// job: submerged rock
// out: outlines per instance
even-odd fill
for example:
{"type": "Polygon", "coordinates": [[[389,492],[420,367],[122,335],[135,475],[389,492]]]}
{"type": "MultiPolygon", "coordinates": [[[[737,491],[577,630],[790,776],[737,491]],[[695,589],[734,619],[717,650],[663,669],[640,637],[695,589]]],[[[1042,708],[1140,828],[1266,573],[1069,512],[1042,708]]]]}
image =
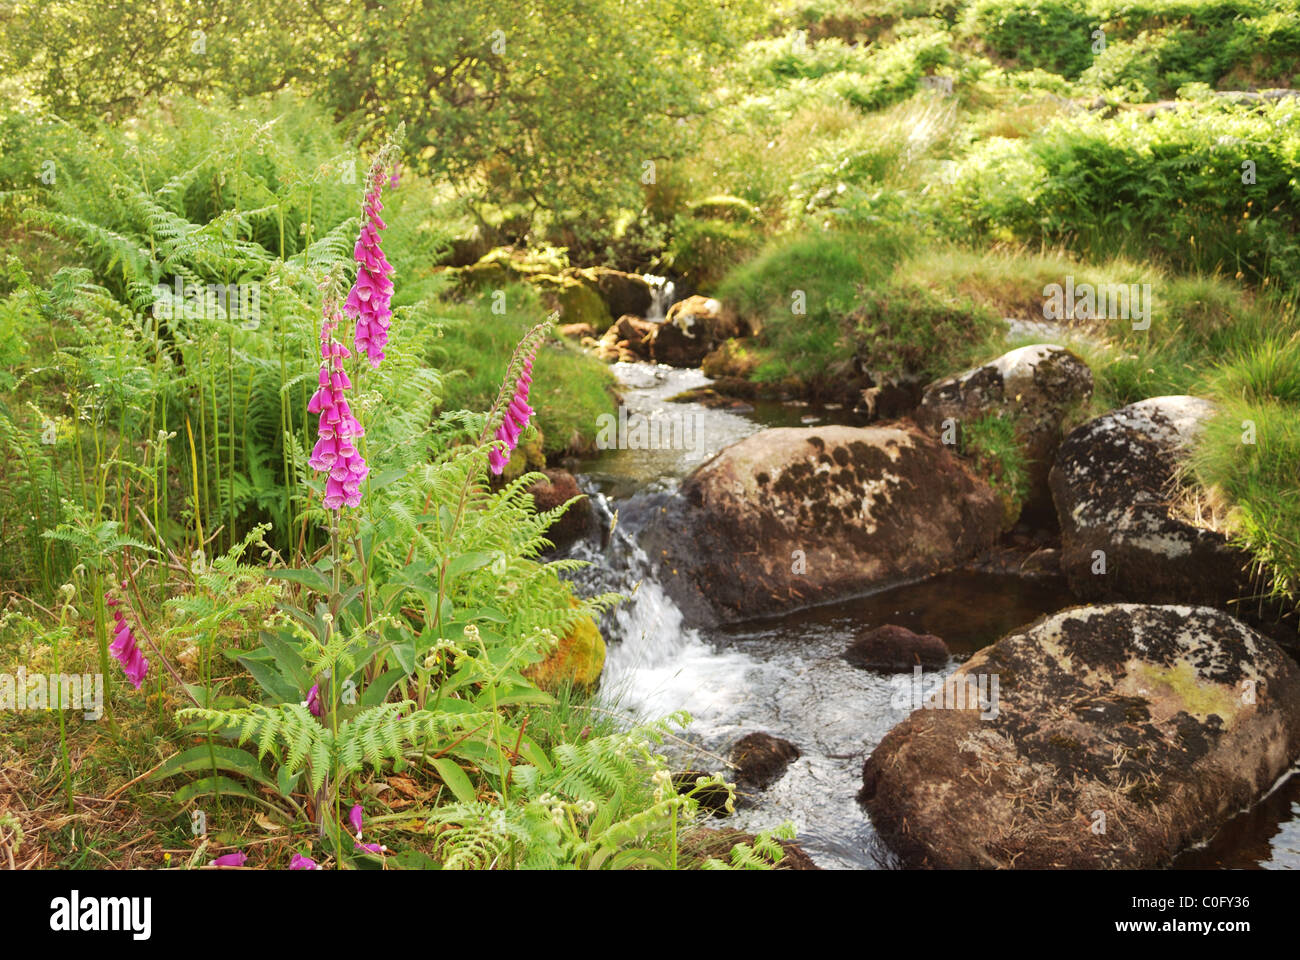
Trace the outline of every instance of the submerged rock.
{"type": "Polygon", "coordinates": [[[648,555],[659,563],[659,577],[691,623],[733,622],[836,599],[928,575],[963,562],[992,545],[998,534],[1002,512],[991,489],[971,474],[942,444],[915,429],[903,426],[768,428],[725,449],[685,479],[678,497],[664,507],[642,537],[648,555]]]}
{"type": "Polygon", "coordinates": [[[801,752],[793,743],[763,732],[754,732],[744,736],[733,745],[729,758],[736,768],[735,776],[740,786],[758,790],[765,789],[783,776],[790,763],[799,758],[801,752]]]}
{"type": "Polygon", "coordinates": [[[1074,594],[1083,600],[1124,600],[1161,603],[1182,602],[1221,605],[1251,592],[1248,577],[1249,557],[1229,544],[1224,534],[1201,525],[1190,512],[1177,510],[1180,493],[1176,477],[1202,423],[1214,412],[1212,403],[1192,396],[1167,396],[1136,402],[1079,426],[1064,440],[1049,479],[1063,536],[1061,566],[1074,594]]]}
{"type": "Polygon", "coordinates": [[[982,366],[959,375],[934,382],[926,388],[915,418],[926,431],[943,438],[949,423],[958,443],[965,425],[982,417],[993,416],[1013,419],[1018,444],[1026,462],[1030,490],[1023,511],[1030,517],[1051,519],[1053,506],[1047,480],[1062,438],[1062,422],[1067,412],[1090,399],[1094,387],[1090,368],[1073,352],[1053,344],[1039,344],[1015,349],[982,366]]]}
{"type": "Polygon", "coordinates": [[[928,634],[917,634],[903,627],[891,624],[871,629],[861,634],[845,651],[844,658],[854,665],[866,669],[886,673],[909,671],[916,665],[929,669],[943,668],[951,653],[942,638],[928,634]]]}
{"type": "Polygon", "coordinates": [[[671,779],[674,789],[679,795],[689,795],[697,801],[701,809],[714,816],[726,816],[731,812],[727,810],[727,803],[731,798],[731,793],[725,785],[712,782],[699,783],[702,779],[707,781],[712,775],[701,770],[687,770],[671,774],[671,779]]]}
{"type": "Polygon", "coordinates": [[[1207,607],[1120,604],[1067,609],[1009,635],[976,654],[953,675],[953,692],[983,675],[993,710],[965,709],[921,709],[890,731],[864,765],[861,795],[879,832],[906,864],[925,867],[1136,868],[1165,866],[1178,852],[1208,838],[1227,818],[1265,792],[1300,754],[1300,669],[1276,644],[1221,611],[1207,607]]]}

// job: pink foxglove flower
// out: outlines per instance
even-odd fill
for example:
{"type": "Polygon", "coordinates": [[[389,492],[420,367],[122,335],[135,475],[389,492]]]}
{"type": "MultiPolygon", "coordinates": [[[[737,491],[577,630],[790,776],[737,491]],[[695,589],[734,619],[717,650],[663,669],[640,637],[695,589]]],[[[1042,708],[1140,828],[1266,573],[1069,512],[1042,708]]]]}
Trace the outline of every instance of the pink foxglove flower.
{"type": "Polygon", "coordinates": [[[494,474],[501,475],[508,461],[510,453],[517,446],[520,435],[535,411],[528,404],[529,389],[532,381],[533,354],[531,352],[524,360],[515,388],[513,396],[506,408],[502,421],[496,432],[496,439],[502,441],[506,446],[505,452],[495,445],[489,453],[489,466],[494,474]]]}
{"type": "Polygon", "coordinates": [[[360,482],[369,474],[369,468],[354,442],[365,434],[352,412],[343,392],[352,385],[344,369],[344,360],[351,356],[350,351],[332,336],[339,320],[334,302],[327,298],[321,333],[322,366],[319,372],[319,385],[308,406],[309,412],[320,414],[318,438],[308,465],[327,474],[325,494],[323,504],[327,509],[336,510],[344,506],[355,507],[360,503],[360,482]]]}
{"type": "Polygon", "coordinates": [[[323,704],[319,690],[319,684],[315,684],[310,690],[305,704],[313,716],[320,717],[323,712],[323,704]]]}
{"type": "Polygon", "coordinates": [[[242,867],[248,858],[243,852],[235,852],[218,857],[211,862],[211,866],[226,867],[242,867]]]}
{"type": "Polygon", "coordinates": [[[354,248],[354,258],[359,265],[356,280],[344,304],[345,314],[356,319],[354,345],[358,355],[364,352],[373,368],[377,368],[385,357],[383,349],[387,342],[392,313],[390,304],[393,288],[391,277],[393,270],[381,249],[379,231],[386,227],[379,215],[383,208],[381,197],[384,175],[383,166],[371,170],[370,185],[364,201],[364,222],[354,248]]]}
{"type": "Polygon", "coordinates": [[[354,848],[378,855],[387,851],[386,846],[374,843],[362,843],[363,810],[360,804],[355,804],[349,812],[349,822],[355,832],[356,840],[354,848]]]}
{"type": "Polygon", "coordinates": [[[137,643],[135,636],[122,611],[118,609],[120,602],[117,598],[108,597],[105,602],[112,608],[115,621],[114,628],[114,639],[108,648],[112,654],[121,664],[126,675],[137,691],[140,687],[149,667],[149,661],[143,655],[137,643]]]}
{"type": "Polygon", "coordinates": [[[289,869],[292,870],[316,870],[320,869],[314,860],[296,852],[291,859],[289,869]]]}

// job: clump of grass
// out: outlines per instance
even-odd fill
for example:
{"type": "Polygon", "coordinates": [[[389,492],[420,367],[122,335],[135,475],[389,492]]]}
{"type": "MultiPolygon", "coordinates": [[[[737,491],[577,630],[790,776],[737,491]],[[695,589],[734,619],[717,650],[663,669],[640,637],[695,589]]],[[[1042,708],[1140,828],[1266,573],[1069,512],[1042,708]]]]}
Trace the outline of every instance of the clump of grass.
{"type": "Polygon", "coordinates": [[[905,249],[905,241],[885,230],[870,235],[833,231],[805,232],[770,245],[760,255],[727,275],[718,294],[736,307],[739,312],[759,332],[757,352],[761,358],[752,377],[759,382],[775,382],[795,378],[809,383],[824,375],[829,364],[843,360],[853,346],[847,319],[857,300],[859,286],[880,280],[905,249]]]}
{"type": "Polygon", "coordinates": [[[861,362],[869,369],[912,378],[932,379],[960,368],[976,346],[986,343],[994,331],[1000,331],[1002,326],[994,313],[961,296],[944,296],[919,283],[894,281],[864,291],[853,314],[853,330],[861,362]]]}
{"type": "Polygon", "coordinates": [[[960,452],[971,460],[977,473],[985,478],[998,496],[1003,506],[1004,527],[1009,528],[1019,516],[1030,492],[1029,472],[1025,456],[1016,435],[1015,419],[994,414],[984,415],[962,426],[960,452]]]}
{"type": "Polygon", "coordinates": [[[1199,483],[1221,490],[1232,504],[1226,523],[1234,541],[1252,555],[1265,579],[1268,592],[1300,608],[1300,487],[1297,483],[1296,465],[1300,462],[1300,404],[1263,400],[1221,399],[1219,413],[1206,427],[1191,458],[1191,467],[1199,483]]]}
{"type": "MultiPolygon", "coordinates": [[[[431,362],[459,372],[446,376],[443,409],[487,410],[496,396],[505,364],[523,333],[544,315],[535,291],[526,284],[515,284],[504,289],[507,314],[493,313],[491,294],[462,303],[446,303],[436,306],[445,335],[433,344],[431,362]]],[[[616,412],[612,375],[605,364],[567,343],[551,340],[540,350],[536,359],[530,403],[539,412],[535,421],[544,434],[543,450],[548,456],[591,448],[597,431],[597,418],[602,414],[616,412]]]]}

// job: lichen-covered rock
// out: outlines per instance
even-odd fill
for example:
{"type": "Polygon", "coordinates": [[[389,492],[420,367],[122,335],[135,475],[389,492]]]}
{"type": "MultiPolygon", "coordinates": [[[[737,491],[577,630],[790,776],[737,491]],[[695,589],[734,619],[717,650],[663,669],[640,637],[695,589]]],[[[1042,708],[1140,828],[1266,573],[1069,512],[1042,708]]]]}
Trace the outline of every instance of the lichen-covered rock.
{"type": "Polygon", "coordinates": [[[649,556],[660,564],[659,577],[690,621],[700,623],[737,621],[831,600],[925,576],[960,563],[990,546],[997,537],[1001,518],[997,497],[939,442],[911,427],[820,427],[764,429],[727,448],[686,478],[677,497],[664,507],[642,536],[649,556]]]}
{"type": "Polygon", "coordinates": [[[1204,527],[1172,506],[1179,500],[1176,476],[1202,422],[1214,412],[1212,403],[1189,395],[1152,398],[1129,405],[1079,426],[1063,441],[1049,479],[1062,532],[1061,568],[1074,594],[1083,600],[1124,600],[1159,603],[1180,602],[1221,605],[1249,593],[1248,556],[1230,545],[1223,533],[1204,527]]]}
{"type": "Polygon", "coordinates": [[[763,732],[753,732],[739,739],[732,747],[729,760],[735,765],[736,782],[742,787],[759,790],[765,789],[783,776],[790,763],[799,758],[801,752],[793,743],[763,732]]]}
{"type": "Polygon", "coordinates": [[[940,637],[928,634],[919,634],[900,626],[890,624],[868,630],[857,637],[844,653],[844,658],[854,665],[869,670],[886,673],[909,671],[917,665],[927,669],[938,669],[947,663],[951,652],[940,637]]]}
{"type": "Polygon", "coordinates": [[[1214,607],[1119,605],[1069,608],[1009,635],[981,651],[955,672],[942,700],[950,709],[918,709],[886,735],[864,766],[862,798],[881,836],[909,865],[940,868],[1146,868],[1167,865],[1178,852],[1208,838],[1230,816],[1265,792],[1300,754],[1300,669],[1276,644],[1214,607]],[[985,700],[978,703],[971,686],[984,677],[985,700]],[[953,709],[957,690],[965,690],[965,709],[953,709]]]}
{"type": "Polygon", "coordinates": [[[989,415],[1013,419],[1019,448],[1025,457],[1029,476],[1029,493],[1023,511],[1032,518],[1051,517],[1052,502],[1047,480],[1062,436],[1062,419],[1068,411],[1087,401],[1093,390],[1093,374],[1081,358],[1063,347],[1050,344],[1038,344],[1015,349],[982,366],[959,375],[934,382],[926,388],[916,414],[917,423],[936,436],[943,436],[949,423],[957,443],[964,425],[989,415]]]}

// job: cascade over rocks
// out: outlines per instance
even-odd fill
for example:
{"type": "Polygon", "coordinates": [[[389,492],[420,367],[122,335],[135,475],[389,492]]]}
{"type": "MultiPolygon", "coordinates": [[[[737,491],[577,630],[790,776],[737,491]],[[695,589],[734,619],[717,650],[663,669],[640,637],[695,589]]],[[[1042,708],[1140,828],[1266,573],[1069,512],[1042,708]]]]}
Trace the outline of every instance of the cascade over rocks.
{"type": "Polygon", "coordinates": [[[1180,493],[1174,480],[1201,425],[1215,410],[1210,402],[1190,396],[1166,396],[1131,404],[1077,427],[1063,442],[1049,480],[1062,532],[1061,567],[1073,593],[1081,599],[1221,604],[1251,593],[1248,576],[1249,556],[1230,545],[1224,534],[1201,525],[1190,512],[1177,510],[1180,493]]]}
{"type": "Polygon", "coordinates": [[[965,709],[918,709],[888,733],[864,765],[861,797],[882,837],[908,865],[937,868],[1149,868],[1167,865],[1177,853],[1210,837],[1225,820],[1264,793],[1300,754],[1300,668],[1273,642],[1219,610],[1207,607],[1120,604],[1066,609],[1008,635],[978,653],[954,673],[953,691],[983,675],[993,717],[983,720],[968,691],[965,709]]]}
{"type": "Polygon", "coordinates": [[[996,496],[938,441],[907,425],[862,427],[775,428],[763,430],[727,448],[686,478],[677,497],[667,503],[643,535],[643,546],[659,567],[660,580],[691,622],[707,624],[732,622],[828,601],[922,577],[955,566],[991,546],[997,537],[1002,514],[996,496]]]}

